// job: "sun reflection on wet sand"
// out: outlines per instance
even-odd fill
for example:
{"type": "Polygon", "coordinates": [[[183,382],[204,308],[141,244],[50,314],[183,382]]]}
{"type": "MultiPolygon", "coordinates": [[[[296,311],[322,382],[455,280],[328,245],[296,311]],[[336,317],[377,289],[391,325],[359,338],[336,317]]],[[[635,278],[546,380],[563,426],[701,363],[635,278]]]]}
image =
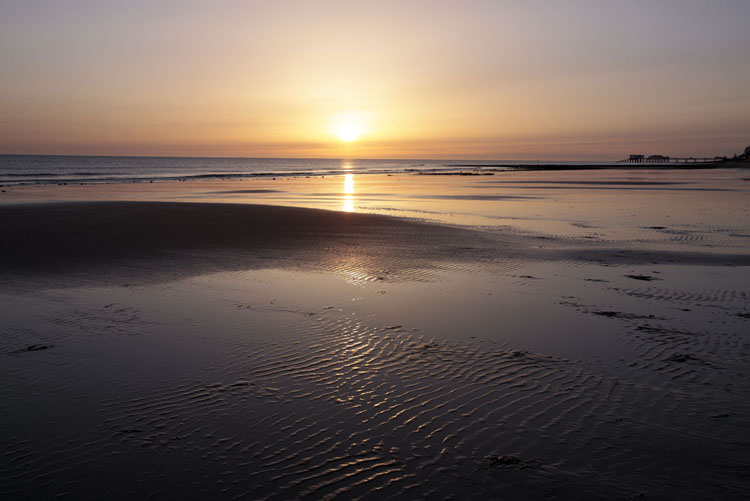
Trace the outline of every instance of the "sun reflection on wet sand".
{"type": "Polygon", "coordinates": [[[354,179],[353,174],[345,174],[344,177],[344,193],[347,194],[352,195],[355,193],[354,188],[354,179]]]}
{"type": "Polygon", "coordinates": [[[343,188],[344,195],[342,203],[342,211],[349,212],[354,212],[354,196],[355,191],[354,186],[354,178],[353,174],[345,174],[344,177],[344,190],[343,188]]]}
{"type": "Polygon", "coordinates": [[[354,206],[354,200],[352,196],[350,195],[345,195],[343,199],[342,204],[341,210],[347,212],[353,212],[355,211],[354,206]]]}

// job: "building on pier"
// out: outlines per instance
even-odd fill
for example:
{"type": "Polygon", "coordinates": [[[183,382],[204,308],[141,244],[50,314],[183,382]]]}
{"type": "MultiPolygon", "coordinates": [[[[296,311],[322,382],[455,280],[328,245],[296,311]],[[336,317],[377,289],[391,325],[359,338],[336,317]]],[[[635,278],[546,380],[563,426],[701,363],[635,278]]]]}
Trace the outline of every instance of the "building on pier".
{"type": "Polygon", "coordinates": [[[650,155],[647,159],[648,162],[653,163],[666,163],[670,161],[670,157],[669,156],[657,155],[650,155]]]}

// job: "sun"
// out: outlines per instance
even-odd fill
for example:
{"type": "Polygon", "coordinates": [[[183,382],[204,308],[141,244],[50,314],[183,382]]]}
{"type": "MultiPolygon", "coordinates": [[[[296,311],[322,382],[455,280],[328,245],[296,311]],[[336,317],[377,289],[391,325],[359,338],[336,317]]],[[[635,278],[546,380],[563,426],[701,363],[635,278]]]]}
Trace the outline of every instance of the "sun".
{"type": "Polygon", "coordinates": [[[349,143],[359,140],[365,135],[369,135],[372,129],[372,118],[370,112],[359,111],[354,112],[348,112],[340,113],[330,116],[329,123],[329,132],[336,137],[342,142],[349,143]]]}
{"type": "Polygon", "coordinates": [[[341,141],[346,142],[351,142],[357,140],[360,136],[362,132],[362,128],[358,124],[351,122],[345,122],[337,125],[335,131],[341,141]]]}

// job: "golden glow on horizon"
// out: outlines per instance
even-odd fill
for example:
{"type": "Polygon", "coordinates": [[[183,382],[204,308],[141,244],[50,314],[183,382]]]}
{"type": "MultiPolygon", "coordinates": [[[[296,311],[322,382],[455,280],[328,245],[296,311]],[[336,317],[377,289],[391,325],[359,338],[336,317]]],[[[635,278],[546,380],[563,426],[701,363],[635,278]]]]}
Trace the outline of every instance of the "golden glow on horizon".
{"type": "Polygon", "coordinates": [[[661,14],[645,16],[635,2],[593,2],[584,8],[551,1],[544,16],[529,2],[482,2],[470,10],[458,2],[384,2],[296,2],[293,16],[285,2],[221,2],[221,9],[205,2],[183,2],[179,9],[159,1],[134,8],[127,2],[96,2],[96,10],[85,3],[49,2],[40,10],[31,2],[13,2],[14,8],[0,9],[0,49],[3,77],[0,84],[0,153],[241,157],[516,159],[620,159],[635,151],[676,156],[730,154],[745,146],[750,121],[745,50],[750,36],[739,1],[736,7],[718,9],[710,2],[677,8],[678,0],[668,0],[654,8],[661,14]],[[679,11],[680,30],[664,30],[661,22],[679,11]],[[545,37],[529,37],[525,27],[532,25],[545,37]]]}

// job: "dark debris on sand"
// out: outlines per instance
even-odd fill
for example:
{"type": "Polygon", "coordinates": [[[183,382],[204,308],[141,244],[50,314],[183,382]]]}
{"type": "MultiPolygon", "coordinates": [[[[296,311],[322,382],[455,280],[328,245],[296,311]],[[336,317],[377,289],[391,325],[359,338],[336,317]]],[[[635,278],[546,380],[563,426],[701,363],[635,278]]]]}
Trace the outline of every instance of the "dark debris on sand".
{"type": "MultiPolygon", "coordinates": [[[[574,301],[562,301],[557,304],[559,304],[572,307],[583,313],[591,314],[603,317],[624,320],[668,320],[663,317],[658,317],[652,314],[643,314],[631,313],[614,310],[598,310],[591,306],[587,306],[574,301]]],[[[650,330],[650,326],[645,326],[645,330],[650,330]]]]}
{"type": "Polygon", "coordinates": [[[13,354],[32,352],[46,350],[55,346],[53,345],[33,344],[23,348],[10,352],[13,354]]]}
{"type": "Polygon", "coordinates": [[[484,459],[489,466],[516,466],[522,469],[534,468],[538,468],[542,465],[536,460],[526,460],[516,455],[506,454],[508,455],[487,455],[484,459]]]}
{"type": "Polygon", "coordinates": [[[701,334],[699,332],[680,329],[660,327],[661,326],[654,326],[647,324],[643,325],[636,326],[636,330],[647,333],[651,334],[664,335],[675,335],[688,336],[698,336],[701,334]]]}
{"type": "Polygon", "coordinates": [[[518,359],[522,359],[533,362],[537,363],[544,362],[566,362],[569,360],[565,358],[558,358],[553,356],[536,353],[530,351],[524,350],[513,350],[508,353],[510,357],[518,359]]]}
{"type": "Polygon", "coordinates": [[[695,356],[691,354],[675,353],[677,354],[673,354],[664,360],[669,362],[673,362],[682,363],[690,361],[704,362],[702,360],[695,356]]]}
{"type": "Polygon", "coordinates": [[[641,493],[639,493],[628,498],[628,501],[644,501],[647,499],[645,494],[641,493]]]}
{"type": "Polygon", "coordinates": [[[644,275],[628,274],[630,275],[625,275],[625,277],[636,280],[645,281],[649,281],[662,280],[662,279],[648,275],[644,275]]]}
{"type": "Polygon", "coordinates": [[[605,311],[600,310],[598,311],[592,311],[593,314],[610,318],[614,318],[630,320],[641,319],[655,319],[664,320],[663,318],[654,316],[653,314],[641,315],[630,313],[616,311],[604,310],[605,311]]]}

